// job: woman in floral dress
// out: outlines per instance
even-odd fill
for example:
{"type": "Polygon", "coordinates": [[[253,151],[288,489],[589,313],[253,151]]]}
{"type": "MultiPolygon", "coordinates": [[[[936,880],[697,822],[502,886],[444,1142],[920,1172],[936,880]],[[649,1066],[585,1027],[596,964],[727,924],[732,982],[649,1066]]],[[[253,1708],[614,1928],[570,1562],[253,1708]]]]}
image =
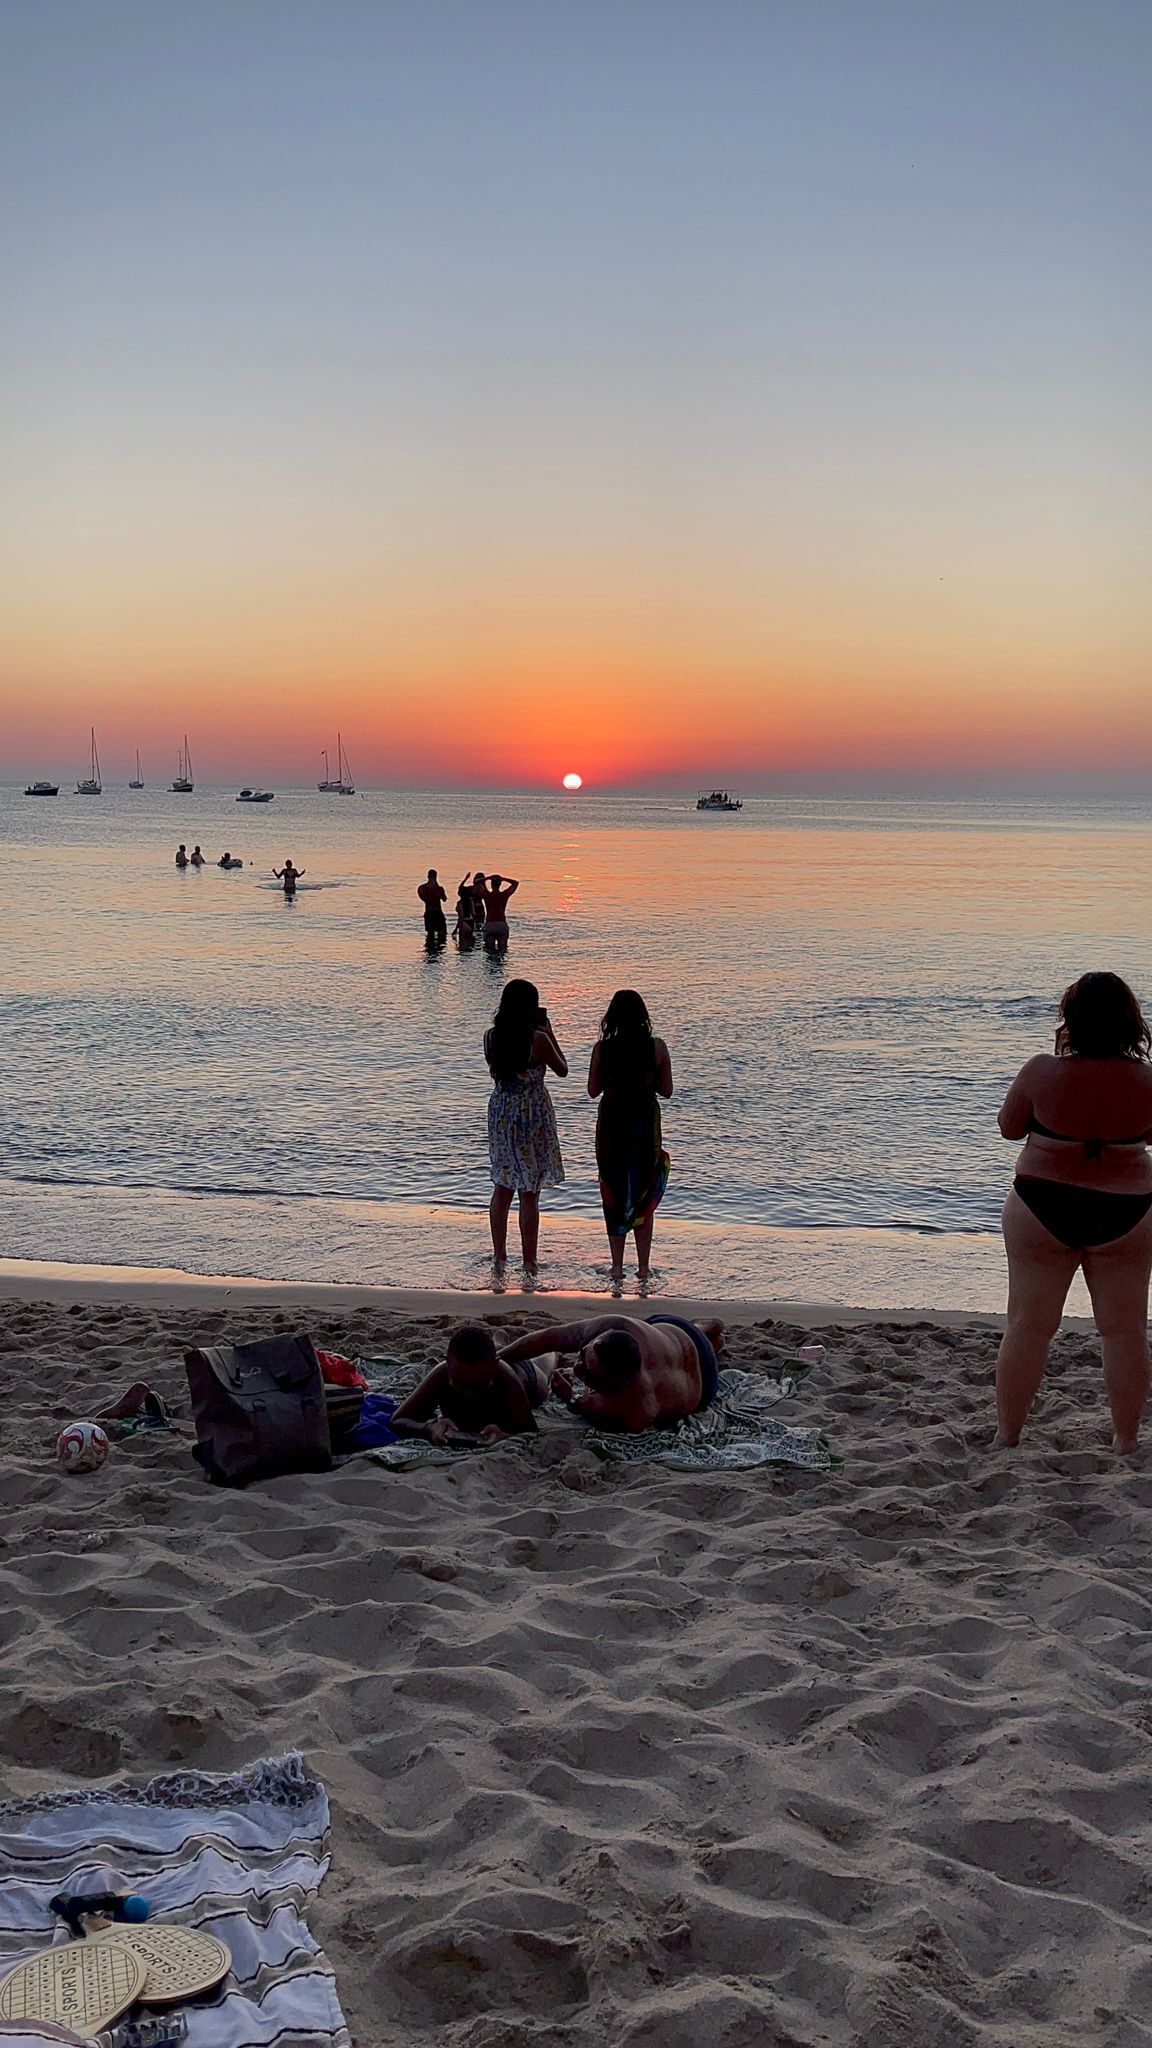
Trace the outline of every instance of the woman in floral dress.
{"type": "Polygon", "coordinates": [[[491,1027],[484,1037],[484,1052],[494,1083],[487,1116],[493,1193],[489,1207],[494,1260],[499,1268],[506,1260],[508,1217],[514,1193],[519,1198],[519,1222],[524,1268],[532,1276],[537,1270],[539,1223],[539,1192],[542,1186],[562,1183],[564,1175],[554,1111],[544,1080],[547,1069],[564,1079],[569,1070],[534,984],[516,978],[506,985],[491,1027]]]}

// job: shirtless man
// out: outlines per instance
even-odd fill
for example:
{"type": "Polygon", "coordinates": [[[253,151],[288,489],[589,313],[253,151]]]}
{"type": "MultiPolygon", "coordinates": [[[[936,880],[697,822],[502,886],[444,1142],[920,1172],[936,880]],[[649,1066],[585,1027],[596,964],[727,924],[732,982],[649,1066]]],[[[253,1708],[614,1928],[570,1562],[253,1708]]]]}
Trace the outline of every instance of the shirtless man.
{"type": "Polygon", "coordinates": [[[567,1399],[574,1410],[598,1427],[634,1431],[674,1422],[709,1404],[716,1392],[718,1371],[715,1351],[723,1346],[723,1324],[715,1320],[701,1328],[675,1317],[656,1315],[644,1321],[620,1314],[607,1314],[534,1332],[503,1347],[499,1357],[512,1364],[533,1359],[546,1365],[553,1391],[567,1399]],[[571,1372],[544,1354],[577,1353],[571,1372]],[[573,1378],[580,1380],[587,1391],[573,1395],[573,1378]]]}
{"type": "Polygon", "coordinates": [[[307,871],[296,869],[290,858],[285,860],[283,869],[273,871],[275,878],[282,882],[283,890],[286,897],[291,897],[295,895],[297,881],[303,877],[307,871]]]}
{"type": "Polygon", "coordinates": [[[485,916],[484,937],[487,950],[501,951],[507,948],[509,936],[507,916],[507,904],[510,897],[519,887],[519,882],[493,873],[488,879],[484,888],[485,916]]]}
{"type": "Polygon", "coordinates": [[[186,868],[189,864],[185,844],[180,842],[175,857],[175,864],[178,869],[186,868]]]}
{"type": "Polygon", "coordinates": [[[393,1415],[391,1426],[396,1437],[421,1437],[436,1445],[499,1441],[506,1437],[537,1432],[535,1413],[547,1396],[551,1377],[548,1362],[511,1364],[499,1358],[490,1328],[482,1323],[458,1327],[449,1340],[445,1363],[433,1370],[393,1415]]]}
{"type": "Polygon", "coordinates": [[[424,924],[427,937],[447,941],[447,928],[443,906],[448,893],[439,882],[436,869],[429,869],[426,881],[417,887],[417,894],[424,906],[424,924]]]}
{"type": "Polygon", "coordinates": [[[201,868],[204,864],[204,858],[199,844],[196,844],[190,857],[190,865],[196,868],[201,868]]]}

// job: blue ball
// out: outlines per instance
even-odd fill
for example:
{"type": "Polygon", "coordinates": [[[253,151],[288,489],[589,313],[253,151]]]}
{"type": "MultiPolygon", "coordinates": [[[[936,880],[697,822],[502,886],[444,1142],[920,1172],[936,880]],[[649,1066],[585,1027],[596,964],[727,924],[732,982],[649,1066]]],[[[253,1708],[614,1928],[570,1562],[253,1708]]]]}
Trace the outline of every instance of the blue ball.
{"type": "Polygon", "coordinates": [[[123,1903],[123,1916],[126,1921],[136,1923],[146,1921],[150,1914],[150,1903],[144,1896],[133,1894],[125,1896],[123,1903]]]}

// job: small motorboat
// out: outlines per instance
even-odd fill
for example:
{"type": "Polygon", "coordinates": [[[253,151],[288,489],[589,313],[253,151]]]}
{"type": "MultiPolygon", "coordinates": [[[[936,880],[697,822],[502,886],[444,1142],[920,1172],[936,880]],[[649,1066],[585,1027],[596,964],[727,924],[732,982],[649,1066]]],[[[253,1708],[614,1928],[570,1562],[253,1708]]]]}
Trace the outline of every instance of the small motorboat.
{"type": "Polygon", "coordinates": [[[274,800],[275,792],[266,792],[260,789],[251,789],[246,787],[240,791],[236,799],[237,802],[254,803],[267,803],[274,800]]]}
{"type": "Polygon", "coordinates": [[[45,781],[37,781],[25,787],[24,795],[35,797],[56,797],[59,792],[59,786],[51,784],[45,781]]]}
{"type": "Polygon", "coordinates": [[[698,796],[696,807],[698,811],[721,812],[739,812],[743,807],[740,797],[734,797],[726,790],[715,790],[698,796]]]}

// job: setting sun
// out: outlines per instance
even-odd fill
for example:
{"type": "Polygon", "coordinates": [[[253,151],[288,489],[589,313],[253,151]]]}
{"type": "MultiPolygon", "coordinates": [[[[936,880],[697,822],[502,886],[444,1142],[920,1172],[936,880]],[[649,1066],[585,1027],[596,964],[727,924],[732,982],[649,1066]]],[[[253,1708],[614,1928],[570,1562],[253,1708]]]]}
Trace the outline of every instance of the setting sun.
{"type": "Polygon", "coordinates": [[[570,772],[563,777],[563,786],[566,790],[573,791],[579,790],[582,786],[582,778],[578,773],[570,772]]]}

